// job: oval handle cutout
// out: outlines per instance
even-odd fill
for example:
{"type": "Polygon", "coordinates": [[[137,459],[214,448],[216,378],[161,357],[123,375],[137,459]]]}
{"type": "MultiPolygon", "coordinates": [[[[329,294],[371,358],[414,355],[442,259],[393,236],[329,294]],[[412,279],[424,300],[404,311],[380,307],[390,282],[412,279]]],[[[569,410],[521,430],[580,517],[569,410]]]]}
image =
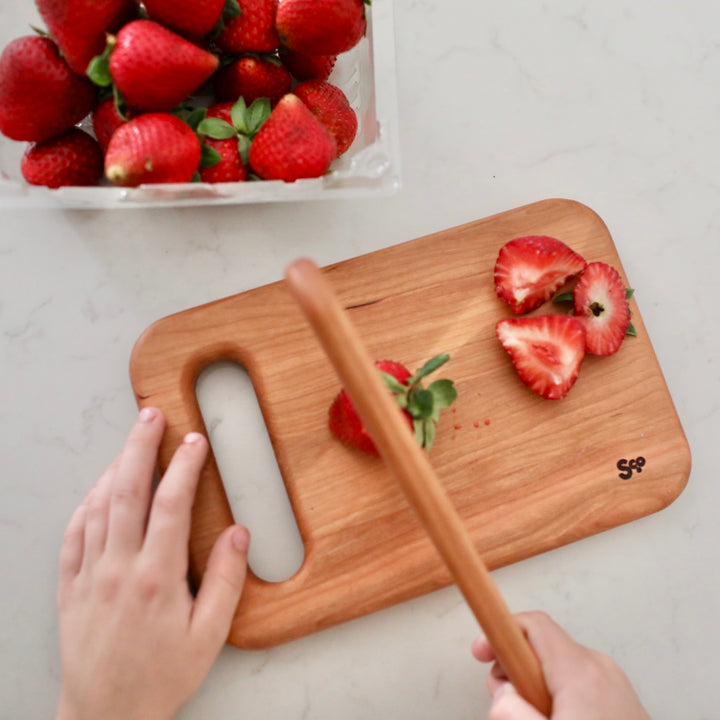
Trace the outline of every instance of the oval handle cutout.
{"type": "Polygon", "coordinates": [[[230,361],[220,361],[208,366],[198,378],[196,393],[211,445],[235,520],[249,528],[252,538],[247,561],[254,574],[265,581],[278,582],[289,579],[299,570],[304,560],[305,550],[284,482],[282,478],[252,382],[248,373],[242,366],[230,361]],[[251,456],[256,464],[250,468],[248,460],[251,456]]]}

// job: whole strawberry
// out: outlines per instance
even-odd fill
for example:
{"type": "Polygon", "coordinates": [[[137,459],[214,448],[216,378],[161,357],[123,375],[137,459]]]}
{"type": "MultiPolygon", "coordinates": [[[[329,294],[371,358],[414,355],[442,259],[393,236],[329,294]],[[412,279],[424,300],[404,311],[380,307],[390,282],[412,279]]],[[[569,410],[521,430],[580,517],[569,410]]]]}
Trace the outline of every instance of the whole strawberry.
{"type": "Polygon", "coordinates": [[[225,20],[223,29],[215,40],[220,49],[227,53],[237,54],[251,52],[271,52],[277,49],[279,45],[279,40],[275,27],[276,14],[278,6],[278,0],[238,0],[240,12],[237,16],[225,20]]]}
{"type": "MultiPolygon", "coordinates": [[[[436,428],[441,410],[451,406],[457,396],[457,392],[452,381],[444,379],[433,381],[426,390],[422,385],[422,380],[441,366],[449,359],[449,355],[440,355],[433,358],[413,374],[403,365],[394,361],[376,361],[375,365],[408,421],[409,429],[413,431],[419,444],[429,451],[434,441],[436,428]]],[[[344,388],[335,398],[329,410],[329,428],[331,433],[341,441],[367,454],[378,455],[377,448],[359,416],[354,405],[344,388]]]]}
{"type": "Polygon", "coordinates": [[[247,56],[238,59],[216,72],[214,83],[216,96],[222,101],[234,101],[242,96],[248,106],[257,98],[268,98],[273,106],[281,97],[290,91],[292,84],[292,79],[288,71],[274,58],[247,56]]]}
{"type": "Polygon", "coordinates": [[[93,111],[92,115],[93,131],[103,151],[106,151],[112,136],[117,129],[136,114],[132,111],[125,109],[124,116],[119,113],[116,102],[113,97],[109,97],[100,102],[93,111]]]}
{"type": "Polygon", "coordinates": [[[210,33],[218,23],[225,7],[225,0],[144,0],[144,4],[148,18],[168,27],[181,34],[190,38],[199,39],[210,33]]]}
{"type": "Polygon", "coordinates": [[[249,157],[251,167],[257,175],[266,180],[281,180],[293,183],[296,179],[320,177],[327,172],[337,153],[337,147],[334,137],[303,103],[298,97],[292,94],[287,94],[277,103],[270,116],[262,126],[251,144],[249,157]]]}
{"type": "Polygon", "coordinates": [[[290,49],[304,53],[322,55],[336,55],[351,49],[360,41],[366,31],[365,3],[361,0],[283,0],[278,7],[276,25],[277,31],[282,44],[290,49]]]}
{"type": "Polygon", "coordinates": [[[73,128],[57,136],[29,146],[21,161],[21,172],[26,181],[31,184],[57,188],[63,186],[90,186],[98,184],[103,174],[103,153],[97,141],[91,136],[78,128],[73,128]]]}
{"type": "Polygon", "coordinates": [[[58,134],[72,127],[90,112],[95,102],[95,90],[89,80],[74,73],[59,53],[57,46],[51,39],[38,36],[26,36],[12,40],[6,47],[0,57],[0,132],[14,140],[41,141],[58,134]]]}
{"type": "Polygon", "coordinates": [[[198,170],[201,153],[200,141],[194,131],[180,119],[167,113],[147,113],[129,121],[117,129],[111,138],[105,158],[105,176],[114,184],[122,186],[135,186],[147,183],[176,183],[189,182],[198,170]]]}
{"type": "Polygon", "coordinates": [[[337,155],[340,156],[348,150],[356,136],[358,125],[357,117],[347,98],[341,89],[325,81],[319,80],[301,82],[292,90],[327,128],[335,138],[337,146],[337,155]]]}
{"type": "Polygon", "coordinates": [[[312,80],[327,80],[329,77],[335,65],[337,59],[337,55],[312,55],[291,50],[281,46],[279,49],[279,56],[283,64],[289,71],[294,78],[299,81],[312,80]]]}
{"type": "Polygon", "coordinates": [[[51,36],[55,39],[68,63],[77,74],[85,74],[89,63],[97,55],[102,53],[106,44],[106,34],[116,30],[137,15],[137,6],[134,0],[36,0],[36,6],[48,29],[51,36]]]}
{"type": "Polygon", "coordinates": [[[202,85],[215,72],[219,62],[217,57],[157,23],[147,20],[138,20],[125,25],[118,34],[109,59],[110,74],[115,85],[122,94],[128,105],[146,111],[163,111],[172,109],[202,85]]]}

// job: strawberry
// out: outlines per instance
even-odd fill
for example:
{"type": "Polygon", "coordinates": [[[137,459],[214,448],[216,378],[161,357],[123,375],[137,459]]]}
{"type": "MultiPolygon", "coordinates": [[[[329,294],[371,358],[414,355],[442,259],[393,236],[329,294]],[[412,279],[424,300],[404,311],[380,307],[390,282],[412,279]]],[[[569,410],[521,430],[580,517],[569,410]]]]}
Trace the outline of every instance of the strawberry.
{"type": "MultiPolygon", "coordinates": [[[[444,379],[433,381],[426,390],[422,385],[422,379],[437,369],[449,359],[449,355],[440,355],[433,358],[412,375],[404,365],[393,361],[377,361],[375,364],[404,414],[419,444],[428,451],[432,446],[440,412],[444,408],[450,407],[458,395],[452,381],[444,379]]],[[[340,440],[365,453],[378,456],[377,448],[360,418],[352,401],[346,391],[342,389],[335,398],[329,409],[329,428],[331,433],[340,440]]]]}
{"type": "Polygon", "coordinates": [[[124,186],[135,186],[145,183],[166,183],[189,182],[198,169],[201,153],[200,142],[194,131],[180,119],[167,113],[148,113],[137,117],[120,126],[110,140],[105,159],[105,175],[114,184],[124,186]]]}
{"type": "Polygon", "coordinates": [[[585,329],[583,323],[573,316],[565,315],[543,315],[520,318],[508,318],[496,323],[496,333],[503,347],[509,355],[522,381],[533,391],[547,399],[559,399],[565,396],[577,379],[585,353],[585,329]]]}
{"type": "Polygon", "coordinates": [[[64,57],[75,72],[82,75],[86,73],[89,64],[93,57],[102,53],[106,44],[106,33],[114,32],[137,15],[137,6],[134,0],[36,0],[36,6],[48,29],[50,34],[56,41],[64,57]]]}
{"type": "Polygon", "coordinates": [[[276,104],[281,97],[290,91],[292,84],[292,79],[288,71],[274,58],[247,56],[238,59],[219,70],[215,77],[215,91],[219,100],[226,101],[235,101],[241,96],[249,106],[256,99],[265,97],[269,99],[272,105],[276,104]]]}
{"type": "Polygon", "coordinates": [[[548,236],[528,236],[514,239],[508,242],[500,249],[494,270],[495,287],[497,295],[508,303],[516,314],[522,314],[537,308],[550,298],[562,285],[585,268],[586,262],[581,256],[559,240],[548,236]]]}
{"type": "Polygon", "coordinates": [[[225,0],[143,0],[148,18],[173,30],[185,36],[196,39],[202,38],[213,30],[222,17],[225,6],[225,0]]]}
{"type": "Polygon", "coordinates": [[[59,53],[57,45],[49,38],[37,36],[24,36],[13,40],[6,46],[0,57],[0,132],[14,140],[42,141],[71,128],[91,111],[95,101],[95,90],[89,80],[74,73],[59,53]]]}
{"type": "Polygon", "coordinates": [[[63,186],[86,186],[97,185],[103,174],[103,155],[100,146],[92,136],[78,128],[72,128],[62,134],[35,144],[30,145],[21,160],[21,172],[26,181],[31,184],[57,188],[63,186]]]}
{"type": "Polygon", "coordinates": [[[292,94],[286,94],[278,103],[255,137],[250,147],[250,165],[256,174],[266,180],[283,180],[289,183],[301,178],[319,177],[327,172],[337,153],[337,147],[334,137],[303,103],[298,97],[292,94]]]}
{"type": "Polygon", "coordinates": [[[335,137],[338,156],[342,155],[351,145],[357,132],[358,124],[357,117],[347,98],[341,89],[323,80],[314,80],[300,83],[292,90],[318,118],[335,137]]]}
{"type": "Polygon", "coordinates": [[[289,48],[279,47],[279,54],[281,61],[295,79],[299,81],[312,80],[327,80],[331,73],[335,65],[337,59],[337,55],[311,55],[291,50],[289,48]]]}
{"type": "Polygon", "coordinates": [[[361,40],[366,30],[365,4],[363,0],[283,0],[278,7],[276,23],[277,32],[283,45],[293,50],[309,54],[326,55],[335,55],[350,50],[361,40]]]}
{"type": "Polygon", "coordinates": [[[106,151],[112,136],[118,127],[134,117],[135,113],[125,108],[123,116],[118,110],[117,104],[114,98],[110,97],[103,100],[97,105],[92,114],[93,131],[104,153],[106,151]]]}
{"type": "Polygon", "coordinates": [[[616,269],[603,262],[591,262],[584,270],[577,282],[574,291],[574,301],[575,315],[584,325],[586,332],[586,351],[591,354],[605,356],[615,353],[619,348],[630,326],[630,310],[625,285],[616,269]]]}
{"type": "Polygon", "coordinates": [[[258,99],[248,108],[241,97],[236,103],[227,102],[219,103],[209,107],[203,120],[198,123],[197,130],[204,144],[200,173],[201,181],[209,183],[243,181],[247,179],[248,169],[248,158],[250,143],[259,128],[270,114],[270,105],[268,99],[258,99]]]}
{"type": "Polygon", "coordinates": [[[217,57],[155,22],[147,20],[136,20],[126,25],[119,31],[110,55],[109,68],[112,80],[128,105],[147,111],[163,111],[172,109],[197,89],[211,76],[218,66],[219,62],[217,57]]]}
{"type": "Polygon", "coordinates": [[[237,16],[227,19],[222,30],[216,39],[217,46],[224,52],[236,54],[251,52],[271,52],[277,49],[279,45],[279,40],[275,27],[275,21],[278,4],[278,0],[238,0],[240,12],[237,16]]]}

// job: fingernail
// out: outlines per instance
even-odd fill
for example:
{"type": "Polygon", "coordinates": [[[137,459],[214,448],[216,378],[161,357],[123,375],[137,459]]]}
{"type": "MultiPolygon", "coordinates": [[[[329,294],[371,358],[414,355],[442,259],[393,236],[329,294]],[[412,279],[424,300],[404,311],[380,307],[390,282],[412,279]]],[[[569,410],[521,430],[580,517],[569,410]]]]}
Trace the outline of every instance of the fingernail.
{"type": "Polygon", "coordinates": [[[157,413],[157,409],[150,407],[145,407],[140,411],[138,419],[141,422],[147,423],[152,421],[156,417],[157,413]]]}
{"type": "Polygon", "coordinates": [[[250,538],[248,530],[243,526],[238,526],[233,530],[232,537],[232,542],[235,549],[243,553],[247,553],[249,546],[250,538]]]}
{"type": "Polygon", "coordinates": [[[191,432],[184,435],[183,442],[187,444],[193,444],[199,442],[203,439],[203,435],[198,432],[191,432]]]}

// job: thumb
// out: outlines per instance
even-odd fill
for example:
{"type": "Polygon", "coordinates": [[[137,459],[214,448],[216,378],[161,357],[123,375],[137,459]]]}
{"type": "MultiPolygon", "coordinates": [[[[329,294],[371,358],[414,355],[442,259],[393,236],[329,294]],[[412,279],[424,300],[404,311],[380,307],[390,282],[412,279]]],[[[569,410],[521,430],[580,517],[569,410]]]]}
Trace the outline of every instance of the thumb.
{"type": "Polygon", "coordinates": [[[210,642],[219,650],[227,639],[232,620],[244,586],[247,570],[247,555],[250,539],[248,530],[244,526],[234,525],[227,528],[218,538],[213,546],[195,603],[192,619],[192,632],[210,642]]]}
{"type": "Polygon", "coordinates": [[[498,687],[493,696],[493,700],[489,714],[489,720],[547,720],[542,715],[523,699],[519,696],[515,689],[509,682],[505,682],[498,687]]]}

